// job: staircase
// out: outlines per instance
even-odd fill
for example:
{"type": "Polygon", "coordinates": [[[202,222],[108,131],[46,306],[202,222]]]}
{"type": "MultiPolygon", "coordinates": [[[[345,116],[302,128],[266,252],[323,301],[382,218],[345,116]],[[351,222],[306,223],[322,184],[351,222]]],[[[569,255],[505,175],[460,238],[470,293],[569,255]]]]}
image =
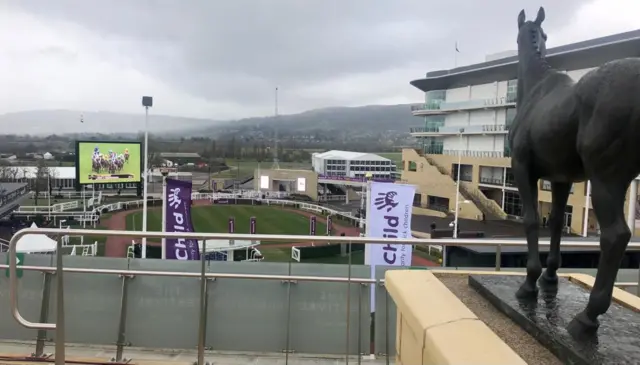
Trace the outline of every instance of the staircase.
{"type": "MultiPolygon", "coordinates": [[[[486,197],[480,190],[474,187],[470,182],[460,181],[460,194],[467,200],[469,200],[474,203],[479,210],[485,215],[485,219],[490,220],[502,220],[507,219],[507,215],[495,201],[486,197]]],[[[424,156],[428,163],[436,168],[441,174],[449,176],[449,172],[429,156],[424,156]]]]}
{"type": "Polygon", "coordinates": [[[461,181],[460,188],[460,192],[465,198],[472,201],[485,215],[485,219],[500,220],[507,219],[507,215],[495,201],[486,197],[480,190],[474,187],[468,182],[461,181]]]}

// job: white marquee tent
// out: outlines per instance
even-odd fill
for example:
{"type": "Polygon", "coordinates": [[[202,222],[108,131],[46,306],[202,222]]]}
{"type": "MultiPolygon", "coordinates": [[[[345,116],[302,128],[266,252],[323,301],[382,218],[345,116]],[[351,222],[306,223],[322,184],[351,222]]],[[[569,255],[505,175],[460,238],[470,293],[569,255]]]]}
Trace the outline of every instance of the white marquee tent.
{"type": "MultiPolygon", "coordinates": [[[[43,234],[28,234],[19,239],[17,243],[16,252],[21,253],[43,253],[54,252],[56,251],[57,243],[56,241],[43,234]]],[[[30,228],[38,228],[34,222],[30,228]]]]}

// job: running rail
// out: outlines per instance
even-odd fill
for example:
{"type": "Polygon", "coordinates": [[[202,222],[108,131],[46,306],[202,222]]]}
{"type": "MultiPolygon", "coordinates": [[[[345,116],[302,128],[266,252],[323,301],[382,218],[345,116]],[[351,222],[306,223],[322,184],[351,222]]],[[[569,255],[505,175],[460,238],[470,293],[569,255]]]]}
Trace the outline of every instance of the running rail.
{"type": "MultiPolygon", "coordinates": [[[[273,275],[210,273],[205,272],[205,260],[201,260],[201,273],[185,272],[118,270],[83,268],[71,268],[63,269],[62,260],[63,255],[56,254],[56,267],[21,267],[22,270],[33,270],[56,273],[56,316],[58,323],[42,323],[29,321],[20,314],[18,303],[18,284],[16,247],[19,239],[28,234],[42,234],[58,236],[122,236],[140,238],[178,238],[203,240],[206,249],[206,240],[240,240],[283,241],[298,242],[302,240],[312,240],[325,243],[341,243],[382,244],[460,246],[495,246],[497,259],[501,254],[501,246],[526,246],[526,240],[516,239],[490,240],[486,239],[434,239],[430,238],[392,239],[367,237],[317,236],[250,234],[161,232],[115,231],[88,229],[26,228],[17,232],[9,241],[10,303],[12,315],[20,325],[29,329],[48,330],[56,330],[55,343],[55,365],[65,365],[64,272],[104,274],[118,275],[124,277],[131,277],[136,275],[147,276],[186,277],[200,278],[200,300],[201,316],[205,316],[207,279],[224,278],[262,280],[278,280],[290,283],[301,281],[353,283],[363,285],[369,285],[381,282],[374,279],[365,279],[346,277],[291,276],[291,267],[289,267],[289,275],[273,275]]],[[[580,248],[599,248],[599,241],[566,241],[561,244],[565,247],[580,248]]],[[[200,321],[198,351],[198,364],[204,364],[204,344],[205,326],[204,321],[200,321]]],[[[628,248],[640,249],[640,243],[630,243],[628,248]]],[[[549,246],[549,241],[545,240],[538,243],[544,247],[549,246]]],[[[57,253],[61,252],[62,246],[61,240],[58,240],[57,253]]],[[[500,270],[500,260],[496,259],[496,270],[500,270]]],[[[347,334],[349,331],[349,310],[347,316],[347,334]]],[[[287,318],[288,324],[291,318],[287,318]]]]}

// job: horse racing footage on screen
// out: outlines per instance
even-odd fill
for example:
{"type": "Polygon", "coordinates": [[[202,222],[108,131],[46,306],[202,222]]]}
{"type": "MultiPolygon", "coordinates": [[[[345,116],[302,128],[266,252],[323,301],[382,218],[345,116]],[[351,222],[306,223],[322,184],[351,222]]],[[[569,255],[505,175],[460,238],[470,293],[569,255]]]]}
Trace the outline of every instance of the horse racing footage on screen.
{"type": "Polygon", "coordinates": [[[90,141],[78,141],[76,150],[77,160],[76,166],[79,184],[141,182],[141,144],[138,142],[112,142],[90,141]]]}

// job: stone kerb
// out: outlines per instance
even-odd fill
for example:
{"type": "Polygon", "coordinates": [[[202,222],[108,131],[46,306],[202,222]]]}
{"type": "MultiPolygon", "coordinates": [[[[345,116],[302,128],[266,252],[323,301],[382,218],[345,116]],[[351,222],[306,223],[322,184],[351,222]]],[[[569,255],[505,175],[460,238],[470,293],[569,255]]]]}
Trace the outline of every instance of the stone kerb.
{"type": "Polygon", "coordinates": [[[444,365],[448,364],[483,365],[526,365],[525,361],[506,344],[470,310],[431,272],[422,270],[399,270],[385,272],[385,286],[397,306],[396,365],[444,365]]]}

